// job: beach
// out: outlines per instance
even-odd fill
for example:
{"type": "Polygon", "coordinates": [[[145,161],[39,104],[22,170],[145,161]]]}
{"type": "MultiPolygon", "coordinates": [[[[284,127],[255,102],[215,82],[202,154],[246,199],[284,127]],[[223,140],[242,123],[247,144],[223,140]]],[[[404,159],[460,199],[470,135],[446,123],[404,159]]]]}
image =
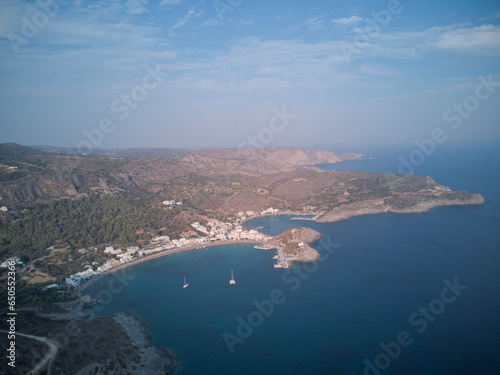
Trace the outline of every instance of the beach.
{"type": "Polygon", "coordinates": [[[102,273],[97,277],[90,280],[81,285],[76,291],[80,296],[84,290],[92,285],[96,282],[119,271],[121,271],[129,267],[148,261],[170,255],[190,251],[212,247],[232,245],[243,244],[252,244],[259,245],[264,244],[260,241],[252,240],[226,240],[224,241],[216,241],[208,243],[204,243],[203,245],[194,245],[168,250],[164,250],[154,254],[136,259],[132,261],[120,265],[102,273]]]}

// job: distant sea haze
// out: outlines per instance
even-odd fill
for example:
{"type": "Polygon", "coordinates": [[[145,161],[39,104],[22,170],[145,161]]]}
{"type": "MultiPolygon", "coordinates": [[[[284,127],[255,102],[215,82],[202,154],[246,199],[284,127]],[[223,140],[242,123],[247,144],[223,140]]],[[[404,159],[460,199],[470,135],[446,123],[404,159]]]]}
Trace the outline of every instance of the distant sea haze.
{"type": "MultiPolygon", "coordinates": [[[[295,226],[308,226],[320,232],[324,238],[313,245],[324,259],[312,265],[296,265],[290,270],[274,269],[273,251],[255,250],[251,244],[216,247],[177,254],[149,261],[127,269],[135,278],[106,305],[100,305],[98,316],[127,310],[143,319],[151,332],[154,344],[168,347],[182,364],[178,374],[245,374],[435,375],[500,374],[500,243],[500,174],[497,167],[500,153],[497,149],[453,150],[442,147],[414,172],[431,176],[438,184],[483,195],[486,203],[482,206],[436,208],[431,214],[413,215],[388,214],[360,217],[332,224],[290,220],[290,216],[259,217],[245,224],[273,235],[295,226]],[[237,340],[229,351],[224,333],[232,334],[237,340]],[[237,285],[229,286],[232,268],[237,285]],[[189,288],[182,289],[184,275],[189,283],[189,288]],[[273,301],[272,310],[264,301],[273,301]]],[[[399,150],[374,150],[365,154],[375,158],[330,165],[330,169],[355,169],[373,172],[397,172],[399,150]]],[[[104,287],[106,279],[87,289],[93,297],[104,287]]]]}

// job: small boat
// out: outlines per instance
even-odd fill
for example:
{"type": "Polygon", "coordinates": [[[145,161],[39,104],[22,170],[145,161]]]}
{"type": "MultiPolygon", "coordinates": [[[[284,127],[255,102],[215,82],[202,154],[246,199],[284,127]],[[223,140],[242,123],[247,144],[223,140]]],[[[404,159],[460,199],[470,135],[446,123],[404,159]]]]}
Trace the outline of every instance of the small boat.
{"type": "Polygon", "coordinates": [[[184,281],[183,288],[187,288],[189,285],[186,281],[186,277],[184,275],[184,281]]]}
{"type": "Polygon", "coordinates": [[[231,270],[231,278],[229,282],[230,285],[235,285],[235,282],[233,274],[233,270],[231,270]]]}

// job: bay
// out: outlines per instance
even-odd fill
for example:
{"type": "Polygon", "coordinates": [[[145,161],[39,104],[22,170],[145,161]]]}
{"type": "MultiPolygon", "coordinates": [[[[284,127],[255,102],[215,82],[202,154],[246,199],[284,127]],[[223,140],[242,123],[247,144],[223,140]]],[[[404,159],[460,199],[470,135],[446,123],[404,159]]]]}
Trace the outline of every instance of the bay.
{"type": "MultiPolygon", "coordinates": [[[[110,303],[94,306],[98,316],[127,310],[143,319],[151,332],[154,345],[168,347],[182,364],[178,374],[375,374],[379,371],[384,374],[497,374],[500,368],[500,198],[499,152],[495,148],[462,150],[442,147],[417,167],[414,173],[429,175],[440,184],[483,194],[487,204],[480,207],[444,207],[422,215],[404,215],[390,214],[360,217],[340,223],[320,224],[309,221],[292,221],[286,215],[257,218],[245,224],[273,235],[291,227],[308,226],[319,231],[325,238],[314,245],[322,255],[322,260],[313,265],[297,265],[290,271],[273,268],[273,252],[253,249],[251,245],[222,246],[167,256],[128,268],[126,273],[133,278],[121,292],[113,295],[110,303]],[[405,331],[408,344],[397,355],[384,362],[382,345],[394,342],[405,331]],[[448,303],[443,302],[442,292],[451,282],[467,287],[456,294],[446,293],[448,303]],[[231,287],[228,282],[233,268],[237,285],[231,287]],[[368,363],[388,366],[375,370],[367,370],[368,363]],[[185,289],[181,288],[185,275],[190,285],[185,289]],[[279,294],[278,303],[264,303],[279,294]],[[423,315],[421,309],[428,309],[428,315],[423,315]]],[[[364,152],[375,159],[334,164],[323,168],[363,170],[371,172],[397,172],[400,155],[407,157],[410,150],[368,150],[364,152]]],[[[105,278],[87,291],[95,297],[108,286],[105,278]]]]}

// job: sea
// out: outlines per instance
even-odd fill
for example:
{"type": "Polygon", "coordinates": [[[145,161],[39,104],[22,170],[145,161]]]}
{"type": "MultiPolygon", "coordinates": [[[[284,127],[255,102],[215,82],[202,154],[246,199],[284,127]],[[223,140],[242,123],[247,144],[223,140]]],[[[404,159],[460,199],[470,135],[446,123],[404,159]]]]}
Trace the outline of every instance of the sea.
{"type": "MultiPolygon", "coordinates": [[[[128,311],[140,317],[147,325],[154,345],[168,348],[181,365],[175,375],[213,374],[224,375],[268,374],[409,375],[498,375],[500,371],[500,150],[496,147],[452,147],[445,144],[424,158],[414,152],[411,166],[415,174],[429,175],[438,183],[451,188],[481,194],[485,200],[484,206],[461,206],[436,208],[431,213],[411,215],[385,214],[360,217],[338,223],[320,224],[305,220],[291,220],[289,215],[263,217],[247,222],[247,226],[274,235],[292,227],[305,226],[319,231],[324,238],[313,245],[321,254],[321,260],[315,264],[297,265],[288,270],[274,268],[274,251],[257,250],[251,245],[220,246],[166,256],[128,268],[120,278],[111,283],[113,276],[103,279],[86,291],[92,296],[102,298],[104,302],[92,308],[98,316],[128,311]],[[236,285],[229,286],[232,269],[236,285]],[[189,286],[183,289],[184,276],[189,286]]],[[[362,170],[370,172],[398,172],[403,159],[407,160],[416,147],[358,150],[372,158],[320,166],[327,170],[362,170]]]]}

